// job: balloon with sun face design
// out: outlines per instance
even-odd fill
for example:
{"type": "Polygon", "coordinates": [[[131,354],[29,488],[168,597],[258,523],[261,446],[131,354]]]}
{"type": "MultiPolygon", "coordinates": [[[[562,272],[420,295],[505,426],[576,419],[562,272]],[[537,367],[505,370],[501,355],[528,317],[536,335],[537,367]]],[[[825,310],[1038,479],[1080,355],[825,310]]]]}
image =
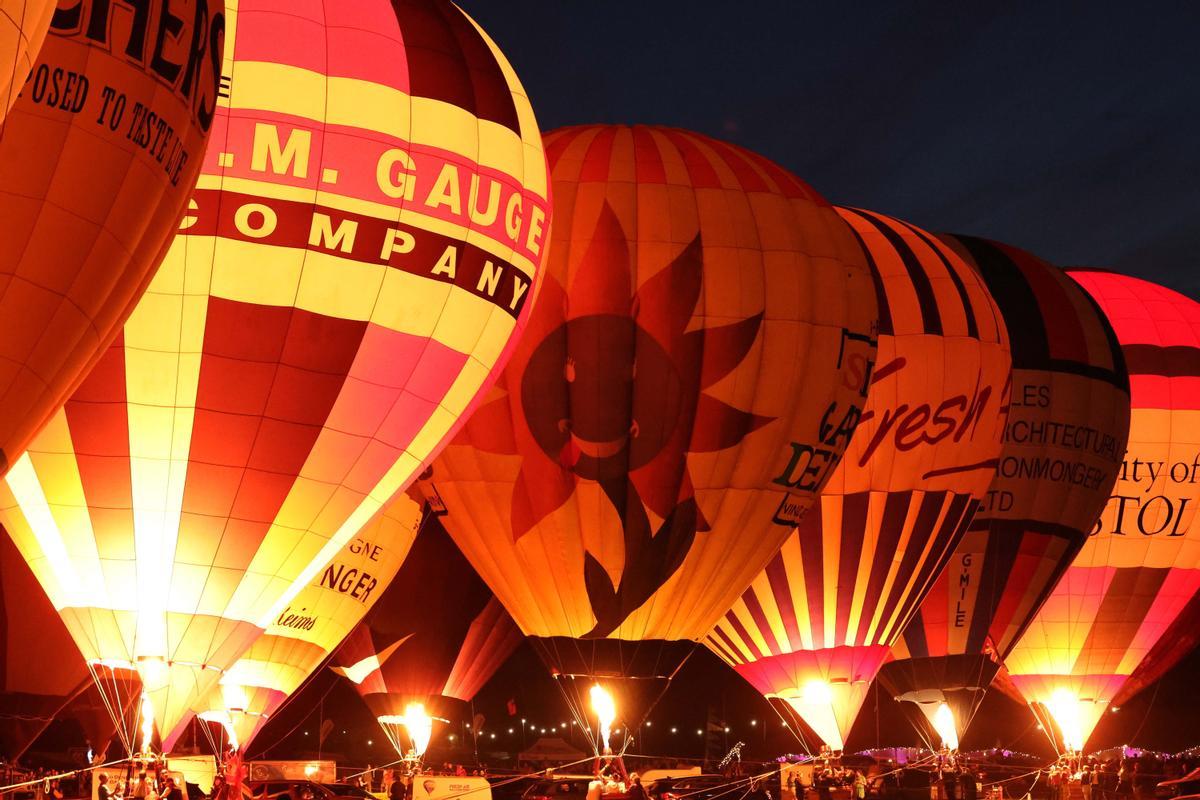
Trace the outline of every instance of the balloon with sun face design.
{"type": "MultiPolygon", "coordinates": [[[[875,294],[870,273],[850,230],[830,206],[801,181],[758,155],[695,134],[661,128],[592,126],[564,130],[546,137],[556,207],[549,268],[527,330],[495,391],[434,466],[424,490],[446,509],[445,526],[527,635],[535,636],[556,674],[586,676],[611,659],[618,674],[628,675],[636,658],[614,656],[623,641],[682,640],[681,659],[779,548],[836,465],[858,419],[874,354],[875,294]]],[[[664,657],[648,670],[665,682],[680,660],[664,657]]],[[[637,720],[627,696],[615,698],[629,725],[637,720]]]]}

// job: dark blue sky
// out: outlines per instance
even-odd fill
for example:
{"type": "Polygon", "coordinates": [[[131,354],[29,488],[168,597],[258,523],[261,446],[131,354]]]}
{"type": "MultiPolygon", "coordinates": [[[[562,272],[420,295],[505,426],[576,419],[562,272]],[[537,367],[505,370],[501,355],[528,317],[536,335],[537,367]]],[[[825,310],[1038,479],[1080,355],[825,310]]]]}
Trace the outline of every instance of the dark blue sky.
{"type": "Polygon", "coordinates": [[[848,4],[771,0],[730,3],[645,0],[459,0],[506,52],[527,87],[544,130],[570,124],[600,122],[653,123],[680,126],[737,142],[772,158],[808,181],[832,201],[889,213],[934,230],[984,235],[1026,248],[1060,265],[1094,264],[1148,277],[1200,298],[1200,3],[867,2],[848,4]]]}

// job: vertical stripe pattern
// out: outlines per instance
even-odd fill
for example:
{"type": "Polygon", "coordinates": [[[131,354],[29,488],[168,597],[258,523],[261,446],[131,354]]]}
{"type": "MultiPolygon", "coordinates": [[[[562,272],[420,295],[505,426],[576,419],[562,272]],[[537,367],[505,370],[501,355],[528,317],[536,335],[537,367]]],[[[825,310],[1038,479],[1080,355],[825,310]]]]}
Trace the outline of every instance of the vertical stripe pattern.
{"type": "Polygon", "coordinates": [[[971,526],[891,653],[894,660],[881,675],[895,696],[942,696],[950,705],[961,733],[972,717],[999,662],[1008,655],[1082,545],[1116,477],[1128,427],[1128,384],[1120,351],[1105,317],[1065,274],[1036,257],[1015,248],[976,238],[943,236],[940,241],[965,257],[978,270],[1009,326],[1014,370],[1005,398],[1009,411],[997,473],[971,526]]]}
{"type": "MultiPolygon", "coordinates": [[[[220,721],[233,730],[242,753],[271,716],[325,661],[382,596],[404,562],[422,521],[422,507],[406,494],[400,494],[351,540],[338,556],[301,591],[221,678],[220,685],[210,690],[192,709],[199,718],[220,721]]],[[[170,751],[170,743],[164,743],[164,750],[170,751]]]]}
{"type": "Polygon", "coordinates": [[[994,473],[1004,416],[1002,396],[1011,365],[1004,324],[980,278],[952,247],[912,225],[869,211],[838,209],[861,241],[887,306],[868,401],[846,457],[809,515],[758,579],[719,622],[707,640],[710,647],[767,695],[787,699],[832,747],[844,740],[876,671],[970,523],[994,473]],[[806,700],[813,682],[833,687],[828,701],[806,700]]]}

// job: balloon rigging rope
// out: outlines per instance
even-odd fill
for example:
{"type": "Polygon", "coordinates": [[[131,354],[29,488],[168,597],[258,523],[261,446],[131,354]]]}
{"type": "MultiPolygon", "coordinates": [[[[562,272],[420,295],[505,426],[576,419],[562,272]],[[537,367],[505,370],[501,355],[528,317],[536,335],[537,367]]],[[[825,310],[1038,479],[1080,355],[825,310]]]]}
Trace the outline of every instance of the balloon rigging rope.
{"type": "MultiPolygon", "coordinates": [[[[768,700],[768,705],[801,746],[804,750],[805,754],[811,757],[814,756],[812,750],[809,746],[799,723],[799,713],[796,714],[796,718],[790,720],[784,717],[776,705],[768,700]]],[[[786,700],[780,700],[780,702],[786,703],[786,700]]]]}
{"type": "Polygon", "coordinates": [[[95,770],[109,767],[128,762],[133,763],[133,758],[123,757],[100,764],[77,770],[42,776],[29,780],[5,786],[0,786],[0,794],[6,794],[14,790],[39,784],[49,781],[72,777],[95,770]]]}
{"type": "Polygon", "coordinates": [[[193,723],[199,725],[207,740],[215,756],[225,751],[224,743],[226,736],[226,732],[223,724],[220,729],[222,731],[221,738],[222,742],[218,742],[216,737],[213,735],[211,727],[206,720],[202,720],[198,717],[193,717],[193,723]]]}
{"type": "Polygon", "coordinates": [[[1142,720],[1134,734],[1128,741],[1136,740],[1147,721],[1153,708],[1160,688],[1162,684],[1161,680],[1155,682],[1154,692],[1142,720]]]}
{"type": "MultiPolygon", "coordinates": [[[[113,722],[115,731],[128,756],[132,758],[134,753],[133,733],[126,725],[125,713],[126,705],[120,696],[120,684],[114,668],[98,671],[95,664],[88,662],[88,668],[106,710],[113,722]],[[109,693],[110,688],[106,686],[104,675],[106,671],[111,678],[111,697],[109,693]]],[[[138,716],[140,717],[141,711],[139,707],[138,716]]]]}
{"type": "MultiPolygon", "coordinates": [[[[601,756],[600,734],[598,730],[594,737],[587,718],[585,701],[574,689],[578,677],[565,675],[560,672],[555,678],[555,683],[563,697],[569,711],[577,724],[584,733],[592,747],[593,753],[596,758],[601,756]],[[567,688],[566,681],[571,681],[572,688],[567,688]]],[[[553,651],[553,663],[562,664],[559,642],[552,639],[544,640],[542,644],[553,651]]],[[[575,649],[580,659],[583,660],[582,642],[572,640],[571,644],[575,649]]],[[[586,661],[590,664],[594,663],[590,660],[586,661]]]]}

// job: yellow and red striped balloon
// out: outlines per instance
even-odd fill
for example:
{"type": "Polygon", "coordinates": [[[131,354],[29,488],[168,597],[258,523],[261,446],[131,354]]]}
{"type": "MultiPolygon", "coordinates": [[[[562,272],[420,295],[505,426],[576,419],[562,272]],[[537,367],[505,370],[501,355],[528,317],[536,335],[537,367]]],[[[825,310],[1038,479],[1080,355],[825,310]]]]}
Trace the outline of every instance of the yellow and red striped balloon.
{"type": "Polygon", "coordinates": [[[817,510],[805,518],[772,561],[711,631],[705,643],[769,698],[787,702],[780,710],[798,714],[830,748],[841,751],[875,674],[975,514],[995,470],[1005,412],[1002,395],[1012,367],[1007,336],[999,311],[976,273],[942,241],[911,224],[870,212],[838,209],[859,237],[877,276],[880,312],[879,352],[866,405],[846,456],[819,498],[817,510]]]}
{"type": "Polygon", "coordinates": [[[488,383],[524,321],[546,248],[548,188],[541,138],[523,90],[501,52],[471,20],[446,0],[291,3],[286,0],[232,0],[227,4],[226,55],[212,139],[182,232],[120,336],[82,386],[13,468],[0,495],[3,519],[90,662],[140,667],[163,738],[362,528],[432,457],[488,383]]]}
{"type": "Polygon", "coordinates": [[[467,561],[435,517],[429,518],[412,544],[408,558],[377,604],[344,640],[335,655],[333,670],[351,682],[401,758],[415,746],[420,756],[428,744],[407,712],[411,704],[418,704],[431,719],[421,718],[430,725],[423,732],[432,738],[443,726],[434,722],[470,722],[467,704],[524,639],[512,619],[467,561]]]}

